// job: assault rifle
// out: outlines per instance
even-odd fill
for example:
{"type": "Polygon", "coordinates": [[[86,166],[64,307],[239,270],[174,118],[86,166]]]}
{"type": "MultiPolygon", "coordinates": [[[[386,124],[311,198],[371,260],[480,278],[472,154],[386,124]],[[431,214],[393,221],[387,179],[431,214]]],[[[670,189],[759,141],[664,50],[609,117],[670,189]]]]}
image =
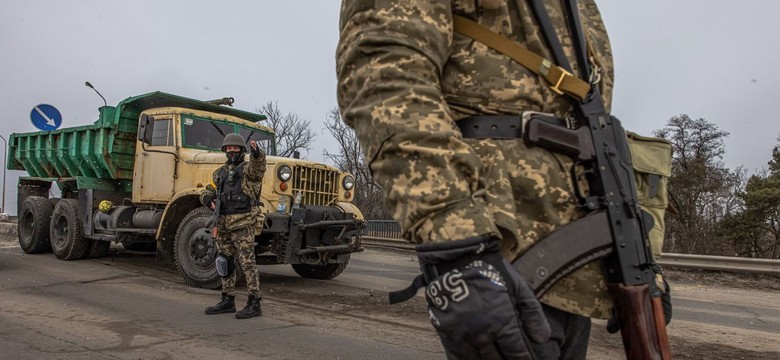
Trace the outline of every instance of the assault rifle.
{"type": "Polygon", "coordinates": [[[212,238],[216,240],[218,236],[218,224],[219,214],[221,206],[221,201],[218,196],[215,199],[215,207],[213,213],[208,222],[207,227],[211,227],[211,232],[212,238]]]}
{"type": "Polygon", "coordinates": [[[215,195],[214,199],[215,205],[212,216],[210,217],[209,221],[206,226],[211,229],[211,234],[213,239],[216,240],[218,236],[218,222],[220,214],[221,204],[221,196],[220,191],[222,190],[224,183],[224,179],[219,179],[219,183],[215,191],[215,195]]]}
{"type": "MultiPolygon", "coordinates": [[[[540,146],[572,157],[575,161],[572,172],[577,194],[583,206],[594,212],[580,221],[598,224],[586,224],[606,229],[612,244],[604,261],[606,267],[607,287],[615,307],[627,358],[644,360],[670,359],[671,355],[662,302],[662,294],[656,283],[656,274],[661,271],[652,257],[649,245],[649,231],[652,227],[652,217],[640,209],[630,154],[625,131],[618,119],[607,112],[598,87],[600,72],[589,56],[576,0],[563,0],[562,5],[573,39],[576,60],[579,65],[581,79],[588,79],[587,93],[577,95],[559,88],[565,84],[564,79],[582,81],[574,77],[542,0],[531,0],[531,7],[561,73],[557,81],[553,82],[552,90],[562,95],[567,94],[573,105],[573,119],[566,119],[565,127],[529,114],[524,124],[524,139],[528,145],[540,146]],[[588,190],[581,189],[576,185],[581,179],[587,182],[588,190]],[[585,171],[577,173],[577,167],[582,167],[585,171]]],[[[580,242],[598,243],[601,239],[585,238],[580,234],[580,242]]]]}
{"type": "Polygon", "coordinates": [[[212,215],[209,219],[209,221],[206,226],[210,228],[211,232],[212,238],[216,240],[218,236],[218,224],[219,214],[221,206],[221,201],[219,196],[216,196],[214,202],[215,200],[215,207],[212,215]]]}
{"type": "MultiPolygon", "coordinates": [[[[547,275],[541,282],[529,277],[532,287],[537,293],[545,291],[557,280],[583,263],[606,255],[607,287],[616,308],[627,359],[667,359],[671,358],[660,290],[655,281],[658,268],[650,252],[648,234],[653,222],[652,217],[640,209],[637,196],[633,170],[625,131],[617,118],[608,114],[600,101],[584,101],[575,111],[574,122],[580,126],[572,129],[561,125],[561,120],[540,113],[527,113],[523,115],[524,141],[530,146],[539,146],[571,157],[576,161],[572,171],[574,184],[583,179],[589,184],[587,190],[574,186],[583,206],[591,210],[591,214],[552,233],[528,252],[530,258],[547,244],[565,244],[586,249],[570,249],[577,261],[564,265],[559,273],[547,275]],[[579,166],[583,171],[577,172],[579,166]]],[[[523,259],[516,263],[522,274],[534,273],[534,262],[523,259]]],[[[601,99],[597,89],[593,97],[601,99]]]]}

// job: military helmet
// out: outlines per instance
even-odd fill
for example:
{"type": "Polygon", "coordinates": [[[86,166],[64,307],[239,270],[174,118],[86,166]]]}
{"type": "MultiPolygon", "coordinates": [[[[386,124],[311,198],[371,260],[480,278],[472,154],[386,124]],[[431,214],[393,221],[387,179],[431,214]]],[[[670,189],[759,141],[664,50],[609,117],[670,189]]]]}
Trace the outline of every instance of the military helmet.
{"type": "Polygon", "coordinates": [[[227,146],[239,146],[242,150],[245,150],[245,142],[244,137],[237,133],[230,133],[225,136],[222,143],[221,148],[222,151],[225,152],[227,146]]]}

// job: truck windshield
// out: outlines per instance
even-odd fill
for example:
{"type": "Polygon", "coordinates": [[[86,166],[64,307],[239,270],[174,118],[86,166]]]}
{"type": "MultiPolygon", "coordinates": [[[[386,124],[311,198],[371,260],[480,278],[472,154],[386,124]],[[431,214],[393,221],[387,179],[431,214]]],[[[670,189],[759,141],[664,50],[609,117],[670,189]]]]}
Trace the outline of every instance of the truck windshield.
{"type": "Polygon", "coordinates": [[[182,143],[184,147],[202,149],[213,151],[221,151],[221,146],[224,136],[230,133],[240,133],[248,143],[251,139],[260,143],[266,153],[271,154],[273,136],[265,132],[231,123],[217,122],[188,116],[182,118],[182,143]]]}
{"type": "Polygon", "coordinates": [[[269,155],[275,155],[275,151],[272,146],[272,136],[264,132],[261,132],[256,129],[252,129],[238,126],[239,130],[239,134],[241,134],[247,142],[247,145],[251,139],[259,143],[262,149],[264,149],[265,153],[269,155]]]}

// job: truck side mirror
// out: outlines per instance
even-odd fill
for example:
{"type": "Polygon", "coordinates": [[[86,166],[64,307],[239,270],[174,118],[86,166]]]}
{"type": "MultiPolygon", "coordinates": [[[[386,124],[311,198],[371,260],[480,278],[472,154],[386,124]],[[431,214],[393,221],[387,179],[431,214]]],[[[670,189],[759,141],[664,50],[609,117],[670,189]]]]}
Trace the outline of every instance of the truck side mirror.
{"type": "Polygon", "coordinates": [[[139,121],[137,139],[145,143],[150,144],[150,140],[148,137],[148,129],[153,123],[153,117],[144,114],[140,117],[139,121]]]}

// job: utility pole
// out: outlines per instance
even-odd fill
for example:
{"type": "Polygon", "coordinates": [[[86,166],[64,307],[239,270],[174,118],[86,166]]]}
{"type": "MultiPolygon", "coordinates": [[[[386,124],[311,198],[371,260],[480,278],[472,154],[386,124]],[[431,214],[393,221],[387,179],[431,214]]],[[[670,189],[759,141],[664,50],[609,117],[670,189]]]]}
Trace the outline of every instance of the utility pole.
{"type": "Polygon", "coordinates": [[[0,204],[0,213],[5,213],[6,211],[5,205],[6,183],[6,179],[7,157],[7,139],[0,134],[0,139],[2,139],[4,143],[4,153],[3,157],[4,161],[3,170],[2,193],[2,201],[0,204]]]}

